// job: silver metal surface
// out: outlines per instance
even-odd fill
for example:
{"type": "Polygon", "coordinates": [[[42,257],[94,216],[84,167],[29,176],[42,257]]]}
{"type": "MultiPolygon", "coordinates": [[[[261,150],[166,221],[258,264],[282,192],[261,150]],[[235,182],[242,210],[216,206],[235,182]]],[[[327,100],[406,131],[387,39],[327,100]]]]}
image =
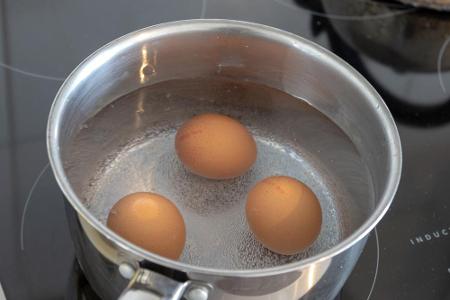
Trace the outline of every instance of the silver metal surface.
{"type": "Polygon", "coordinates": [[[89,57],[69,76],[57,95],[49,117],[47,142],[51,164],[59,184],[71,205],[67,210],[78,259],[96,291],[106,298],[116,298],[127,284],[116,267],[122,263],[154,271],[182,282],[194,279],[212,285],[209,299],[245,299],[256,296],[274,299],[297,299],[303,296],[325,300],[336,295],[353,267],[365,243],[366,237],[388,209],[398,185],[401,169],[401,148],[398,134],[391,116],[380,97],[363,77],[340,59],[317,45],[291,34],[272,28],[250,23],[221,20],[192,20],[164,24],[137,31],[110,43],[89,57]],[[326,220],[318,241],[309,249],[297,256],[283,257],[267,252],[250,238],[245,239],[245,220],[239,218],[246,189],[258,179],[280,172],[297,177],[308,183],[319,196],[326,220]],[[246,176],[230,182],[209,182],[185,173],[170,149],[174,131],[180,123],[194,114],[212,110],[222,112],[238,118],[251,129],[257,140],[260,160],[246,176]],[[180,208],[187,223],[188,243],[180,261],[173,261],[145,251],[117,236],[103,224],[109,206],[122,195],[136,189],[163,190],[180,208]],[[213,243],[221,240],[230,245],[228,249],[213,243]],[[208,227],[214,233],[224,233],[213,240],[208,227]],[[200,201],[192,202],[192,195],[200,195],[200,201]],[[216,220],[216,224],[209,222],[199,224],[200,220],[216,220]],[[229,225],[220,220],[231,220],[229,225]]]}
{"type": "Polygon", "coordinates": [[[198,283],[187,281],[183,283],[179,283],[167,277],[145,269],[139,269],[131,280],[129,285],[119,297],[122,300],[135,300],[164,299],[181,300],[184,296],[188,296],[188,300],[197,300],[207,299],[209,291],[209,287],[200,283],[198,283]]]}
{"type": "Polygon", "coordinates": [[[128,286],[118,299],[124,300],[129,299],[139,300],[152,299],[160,299],[160,298],[177,300],[181,299],[187,286],[187,283],[180,284],[169,278],[145,269],[140,269],[135,274],[135,275],[131,280],[128,286]]]}
{"type": "Polygon", "coordinates": [[[399,0],[402,2],[412,5],[420,7],[424,7],[431,8],[439,10],[450,10],[450,1],[448,0],[399,0]]]}
{"type": "Polygon", "coordinates": [[[6,297],[3,291],[1,284],[0,285],[0,300],[6,300],[6,297]]]}
{"type": "MultiPolygon", "coordinates": [[[[321,0],[325,14],[347,15],[362,16],[362,22],[349,22],[342,20],[330,19],[332,26],[342,39],[354,49],[376,59],[383,64],[397,68],[403,71],[414,70],[424,72],[436,72],[436,66],[440,50],[448,36],[450,29],[450,23],[447,17],[436,18],[435,13],[421,10],[413,10],[388,18],[373,18],[379,15],[390,14],[406,11],[404,6],[374,1],[364,1],[344,0],[340,1],[330,0],[321,0]]],[[[447,50],[442,59],[442,70],[450,70],[450,54],[447,50]]],[[[412,4],[430,4],[434,1],[404,1],[412,4]]],[[[444,2],[447,2],[447,8],[450,7],[450,1],[439,1],[443,3],[439,8],[444,9],[444,2]]]]}

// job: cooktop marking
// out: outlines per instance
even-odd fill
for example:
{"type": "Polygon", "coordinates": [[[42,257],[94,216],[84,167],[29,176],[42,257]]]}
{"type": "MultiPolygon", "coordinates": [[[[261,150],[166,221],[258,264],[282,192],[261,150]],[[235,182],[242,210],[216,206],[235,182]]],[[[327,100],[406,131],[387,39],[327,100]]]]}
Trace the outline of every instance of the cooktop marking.
{"type": "Polygon", "coordinates": [[[206,15],[207,1],[208,0],[202,0],[202,4],[200,18],[203,19],[204,19],[206,15]]]}
{"type": "Polygon", "coordinates": [[[444,94],[447,94],[446,86],[445,85],[442,76],[442,62],[445,51],[450,41],[450,37],[448,37],[443,44],[440,49],[438,57],[437,68],[439,82],[442,90],[443,90],[444,94]]]}
{"type": "Polygon", "coordinates": [[[20,238],[21,251],[25,250],[24,243],[24,229],[26,212],[28,208],[31,198],[32,195],[37,185],[41,178],[48,169],[49,167],[49,163],[47,163],[41,171],[35,180],[28,194],[23,210],[21,219],[20,238]]]}
{"type": "Polygon", "coordinates": [[[439,239],[446,238],[450,237],[450,227],[446,227],[446,228],[437,229],[422,235],[418,235],[409,239],[409,241],[412,246],[416,246],[423,243],[430,242],[428,241],[439,239]]]}
{"type": "Polygon", "coordinates": [[[375,272],[371,288],[368,295],[367,300],[368,300],[371,298],[376,282],[378,274],[379,263],[380,259],[380,253],[379,240],[377,230],[377,229],[375,226],[374,233],[375,231],[376,247],[377,251],[376,260],[376,265],[375,272]]]}
{"type": "Polygon", "coordinates": [[[63,81],[66,79],[65,78],[49,76],[35,73],[27,71],[5,64],[2,62],[0,62],[0,67],[7,69],[20,74],[36,78],[48,80],[59,81],[63,81]]]}

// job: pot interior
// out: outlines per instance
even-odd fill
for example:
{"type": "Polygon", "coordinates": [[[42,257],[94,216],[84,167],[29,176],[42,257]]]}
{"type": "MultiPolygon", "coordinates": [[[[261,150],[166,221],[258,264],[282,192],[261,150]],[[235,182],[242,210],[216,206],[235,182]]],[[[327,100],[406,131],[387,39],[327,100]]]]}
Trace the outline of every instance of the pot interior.
{"type": "Polygon", "coordinates": [[[345,77],[347,70],[306,42],[293,45],[291,38],[278,38],[279,32],[264,37],[257,31],[245,31],[237,27],[211,24],[202,30],[180,25],[173,33],[163,29],[148,29],[109,46],[86,61],[66,82],[56,100],[65,103],[53,109],[61,115],[56,122],[59,127],[58,145],[67,179],[78,198],[93,216],[105,224],[109,209],[118,199],[131,192],[150,191],[164,195],[175,203],[184,217],[187,231],[187,242],[180,261],[193,265],[224,270],[244,270],[265,268],[302,260],[332,248],[360,228],[374,210],[389,180],[390,156],[389,134],[382,124],[384,109],[381,102],[376,107],[366,86],[357,81],[358,77],[345,77]],[[321,233],[313,245],[297,255],[287,256],[275,254],[257,242],[247,226],[244,209],[247,192],[258,181],[271,175],[288,175],[305,182],[316,194],[322,206],[323,222],[321,233]],[[232,180],[216,181],[201,178],[186,171],[175,154],[174,139],[177,128],[188,119],[203,112],[217,112],[236,118],[250,129],[257,142],[258,156],[256,163],[248,173],[232,180]]]}

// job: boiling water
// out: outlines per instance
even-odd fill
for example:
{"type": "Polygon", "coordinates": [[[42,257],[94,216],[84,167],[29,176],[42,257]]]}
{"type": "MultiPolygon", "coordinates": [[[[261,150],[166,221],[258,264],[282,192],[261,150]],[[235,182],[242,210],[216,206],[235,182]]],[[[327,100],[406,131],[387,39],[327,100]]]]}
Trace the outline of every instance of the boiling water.
{"type": "Polygon", "coordinates": [[[364,196],[370,199],[370,181],[365,167],[351,141],[331,120],[302,100],[275,89],[248,82],[239,82],[226,79],[194,79],[166,81],[144,88],[122,97],[100,111],[82,127],[74,144],[73,160],[66,163],[70,179],[78,183],[78,191],[86,200],[86,207],[105,224],[110,209],[117,200],[129,193],[141,191],[155,192],[172,200],[180,210],[186,223],[187,235],[186,245],[180,260],[194,265],[226,269],[251,269],[269,267],[300,260],[330,248],[340,241],[351,232],[359,221],[348,215],[358,214],[364,219],[364,213],[358,211],[357,197],[364,196]],[[317,195],[323,211],[323,225],[318,239],[307,249],[296,255],[288,256],[275,254],[262,246],[254,237],[247,225],[245,217],[245,204],[248,191],[259,180],[272,175],[285,175],[294,177],[306,183],[317,195]],[[174,145],[175,130],[185,121],[197,113],[218,112],[237,118],[251,130],[257,143],[258,155],[256,163],[245,175],[235,179],[218,181],[206,179],[192,174],[186,170],[176,156],[174,145]],[[343,181],[341,177],[350,173],[356,188],[343,181]],[[91,153],[105,153],[102,157],[91,153]],[[95,166],[92,172],[88,166],[95,166]],[[79,178],[87,178],[86,183],[79,178]]]}

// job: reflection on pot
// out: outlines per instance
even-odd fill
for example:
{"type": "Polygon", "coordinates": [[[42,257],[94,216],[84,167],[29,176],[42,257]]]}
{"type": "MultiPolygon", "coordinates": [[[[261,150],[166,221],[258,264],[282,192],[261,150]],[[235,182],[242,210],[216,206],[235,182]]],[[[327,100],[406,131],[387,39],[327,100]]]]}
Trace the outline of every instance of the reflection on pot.
{"type": "Polygon", "coordinates": [[[439,10],[446,10],[446,11],[450,10],[450,2],[447,0],[400,0],[401,2],[415,6],[420,7],[424,7],[439,10]]]}
{"type": "Polygon", "coordinates": [[[445,83],[443,78],[439,84],[439,76],[443,76],[441,72],[450,69],[450,49],[445,49],[450,40],[450,19],[443,13],[434,12],[429,10],[413,9],[405,5],[375,1],[355,1],[345,0],[341,1],[321,0],[321,7],[316,3],[312,4],[308,1],[297,1],[297,5],[314,12],[311,22],[313,34],[318,35],[325,31],[328,36],[331,50],[342,57],[366,77],[382,96],[397,121],[415,126],[425,127],[440,126],[450,121],[450,100],[445,90],[445,83]],[[380,77],[372,65],[377,63],[380,68],[389,68],[392,72],[385,70],[382,74],[390,73],[390,78],[380,77]]]}
{"type": "MultiPolygon", "coordinates": [[[[382,3],[374,1],[364,1],[344,0],[340,1],[328,0],[322,0],[324,13],[336,15],[367,16],[367,20],[362,19],[351,22],[344,20],[330,18],[331,25],[344,41],[356,50],[364,53],[383,64],[393,66],[399,71],[410,71],[432,72],[436,71],[440,50],[450,33],[450,19],[447,14],[425,10],[408,10],[404,5],[382,3]],[[385,16],[376,19],[375,16],[385,16]],[[402,10],[406,13],[399,14],[402,10]],[[389,13],[394,15],[389,18],[389,13]]],[[[443,54],[442,63],[442,70],[450,70],[450,51],[443,54]]]]}

